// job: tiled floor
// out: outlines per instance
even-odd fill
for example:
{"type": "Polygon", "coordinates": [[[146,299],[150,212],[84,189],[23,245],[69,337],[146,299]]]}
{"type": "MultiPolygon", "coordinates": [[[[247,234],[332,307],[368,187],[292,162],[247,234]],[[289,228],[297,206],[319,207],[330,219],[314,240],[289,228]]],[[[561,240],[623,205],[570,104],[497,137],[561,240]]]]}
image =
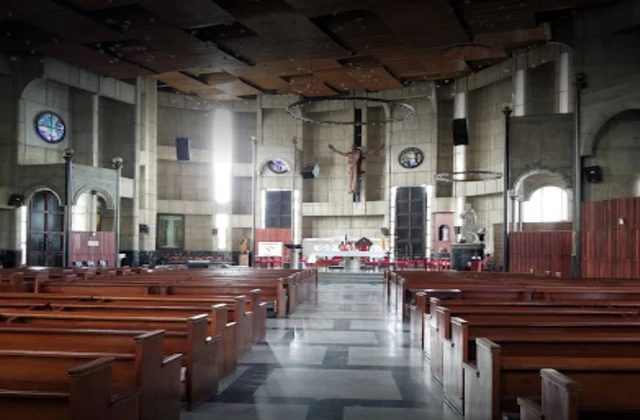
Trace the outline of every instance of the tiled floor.
{"type": "Polygon", "coordinates": [[[240,361],[237,372],[222,383],[219,395],[196,411],[182,414],[182,420],[226,419],[231,420],[385,420],[389,419],[420,420],[460,420],[443,402],[441,386],[431,380],[428,367],[419,351],[409,346],[407,326],[402,324],[387,311],[382,292],[382,280],[374,277],[371,281],[349,284],[345,278],[338,284],[321,282],[316,299],[301,305],[289,319],[268,319],[267,342],[256,346],[240,361]]]}

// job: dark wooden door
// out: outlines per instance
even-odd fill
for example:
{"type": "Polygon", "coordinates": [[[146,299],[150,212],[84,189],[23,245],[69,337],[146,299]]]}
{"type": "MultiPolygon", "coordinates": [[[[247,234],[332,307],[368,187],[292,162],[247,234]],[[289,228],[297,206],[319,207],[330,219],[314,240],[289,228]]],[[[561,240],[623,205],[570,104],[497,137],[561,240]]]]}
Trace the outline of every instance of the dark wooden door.
{"type": "Polygon", "coordinates": [[[62,267],[64,254],[64,209],[60,204],[58,198],[52,193],[45,190],[34,195],[29,204],[27,259],[28,265],[33,266],[62,267]]]}
{"type": "Polygon", "coordinates": [[[424,187],[398,187],[396,195],[396,256],[409,258],[424,257],[425,249],[426,195],[424,187]]]}

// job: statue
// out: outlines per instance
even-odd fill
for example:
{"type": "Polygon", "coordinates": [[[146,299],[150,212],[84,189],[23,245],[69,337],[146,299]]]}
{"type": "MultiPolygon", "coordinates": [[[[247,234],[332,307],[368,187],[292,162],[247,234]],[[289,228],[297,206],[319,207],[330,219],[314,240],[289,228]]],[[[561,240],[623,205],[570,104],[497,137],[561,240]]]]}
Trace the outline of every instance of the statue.
{"type": "Polygon", "coordinates": [[[475,211],[470,203],[466,203],[464,212],[459,216],[462,220],[462,224],[461,231],[462,240],[466,243],[479,243],[479,238],[477,234],[477,216],[475,211]]]}
{"type": "Polygon", "coordinates": [[[384,146],[382,143],[376,150],[368,152],[364,152],[361,148],[354,145],[350,152],[344,152],[337,150],[331,143],[328,148],[333,152],[348,158],[349,174],[349,194],[356,194],[358,176],[361,172],[361,163],[366,157],[381,150],[384,146]]]}
{"type": "Polygon", "coordinates": [[[243,238],[240,243],[239,249],[239,253],[242,255],[244,255],[248,254],[249,250],[249,242],[247,238],[243,238]]]}
{"type": "Polygon", "coordinates": [[[249,252],[250,250],[249,241],[246,237],[241,240],[239,247],[239,258],[238,262],[239,266],[243,266],[245,267],[249,266],[249,252]]]}

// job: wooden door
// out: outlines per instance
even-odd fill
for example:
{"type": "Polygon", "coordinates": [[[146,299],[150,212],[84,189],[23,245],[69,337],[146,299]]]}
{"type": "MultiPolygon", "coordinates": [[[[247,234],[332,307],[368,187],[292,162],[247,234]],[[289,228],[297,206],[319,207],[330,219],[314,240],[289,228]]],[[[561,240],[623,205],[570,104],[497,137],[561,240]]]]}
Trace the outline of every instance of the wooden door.
{"type": "Polygon", "coordinates": [[[58,198],[52,193],[48,191],[43,191],[34,195],[29,205],[27,260],[29,266],[62,267],[64,254],[64,209],[60,204],[58,198]]]}

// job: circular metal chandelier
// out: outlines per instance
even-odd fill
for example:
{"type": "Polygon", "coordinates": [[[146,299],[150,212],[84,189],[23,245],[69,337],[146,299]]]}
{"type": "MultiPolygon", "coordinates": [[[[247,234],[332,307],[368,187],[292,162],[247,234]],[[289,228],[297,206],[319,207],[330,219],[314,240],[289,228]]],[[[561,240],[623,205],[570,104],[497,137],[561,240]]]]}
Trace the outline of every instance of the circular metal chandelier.
{"type": "Polygon", "coordinates": [[[436,182],[443,182],[454,183],[461,182],[473,182],[482,181],[497,180],[502,178],[502,173],[498,172],[490,171],[481,171],[473,170],[471,171],[452,172],[448,172],[440,173],[436,174],[436,182]]]}
{"type": "Polygon", "coordinates": [[[362,97],[330,97],[321,97],[309,98],[298,101],[288,105],[286,109],[288,114],[295,119],[307,123],[326,125],[350,125],[354,126],[367,125],[382,125],[404,121],[415,116],[415,108],[411,105],[403,101],[362,97]],[[327,102],[333,102],[353,102],[354,104],[359,101],[369,102],[389,105],[390,107],[406,111],[403,116],[387,118],[383,120],[371,121],[357,121],[354,119],[349,121],[326,120],[311,118],[303,115],[303,110],[304,106],[311,104],[327,102]]]}

